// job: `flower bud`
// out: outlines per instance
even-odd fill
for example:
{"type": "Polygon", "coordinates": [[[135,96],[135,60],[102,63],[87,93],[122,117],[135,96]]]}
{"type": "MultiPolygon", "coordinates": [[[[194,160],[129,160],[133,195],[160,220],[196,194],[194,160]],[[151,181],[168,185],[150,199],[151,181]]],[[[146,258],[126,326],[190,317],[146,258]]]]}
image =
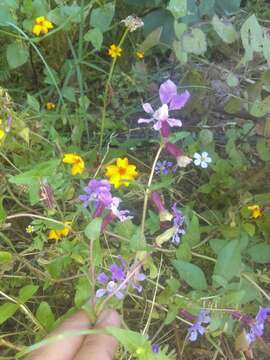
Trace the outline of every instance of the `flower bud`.
{"type": "Polygon", "coordinates": [[[181,155],[176,158],[178,166],[182,168],[185,168],[187,166],[193,161],[192,158],[189,157],[184,155],[181,155]]]}
{"type": "Polygon", "coordinates": [[[168,153],[176,158],[181,157],[179,156],[183,156],[183,154],[184,154],[182,149],[178,148],[177,145],[169,143],[167,143],[165,147],[165,148],[168,153]]]}
{"type": "Polygon", "coordinates": [[[150,199],[155,207],[159,213],[166,210],[160,196],[157,191],[156,193],[155,191],[153,192],[151,192],[150,199]]]}
{"type": "Polygon", "coordinates": [[[156,237],[155,242],[158,247],[162,247],[160,246],[165,242],[169,241],[172,237],[175,232],[175,227],[173,226],[165,231],[160,235],[156,237]]]}

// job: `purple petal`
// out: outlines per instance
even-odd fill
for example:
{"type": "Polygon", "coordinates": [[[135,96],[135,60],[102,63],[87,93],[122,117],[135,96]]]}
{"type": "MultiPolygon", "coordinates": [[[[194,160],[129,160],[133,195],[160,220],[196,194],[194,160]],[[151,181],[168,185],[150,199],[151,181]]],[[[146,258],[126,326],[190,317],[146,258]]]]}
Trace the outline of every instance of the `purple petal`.
{"type": "Polygon", "coordinates": [[[102,284],[106,284],[109,280],[109,278],[103,271],[101,274],[100,272],[97,276],[97,281],[102,284]]]}
{"type": "Polygon", "coordinates": [[[167,121],[170,127],[181,127],[182,125],[182,124],[181,120],[170,118],[168,118],[167,121]]]}
{"type": "Polygon", "coordinates": [[[120,300],[122,300],[124,298],[124,294],[121,292],[119,291],[115,293],[115,296],[120,300]]]}
{"type": "Polygon", "coordinates": [[[189,99],[191,94],[187,91],[184,92],[180,94],[177,94],[173,96],[170,102],[169,109],[172,110],[178,110],[184,107],[187,102],[189,99]]]}
{"type": "Polygon", "coordinates": [[[168,104],[171,100],[173,97],[173,96],[177,94],[177,88],[175,84],[170,80],[168,80],[162,84],[161,85],[159,89],[159,93],[160,99],[163,104],[168,104]]]}
{"type": "Polygon", "coordinates": [[[149,123],[155,120],[152,118],[149,119],[141,118],[139,119],[138,120],[139,125],[141,123],[149,123]]]}
{"type": "Polygon", "coordinates": [[[145,112],[150,114],[154,113],[154,111],[150,103],[145,103],[142,105],[145,112]]]}

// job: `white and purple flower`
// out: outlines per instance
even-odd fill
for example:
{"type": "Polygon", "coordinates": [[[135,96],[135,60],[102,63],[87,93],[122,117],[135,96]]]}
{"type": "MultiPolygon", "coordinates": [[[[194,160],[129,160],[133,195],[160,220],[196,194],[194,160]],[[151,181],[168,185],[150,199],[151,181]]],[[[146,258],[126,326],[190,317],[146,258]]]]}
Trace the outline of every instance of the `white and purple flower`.
{"type": "Polygon", "coordinates": [[[194,159],[194,163],[196,166],[200,166],[202,168],[207,168],[209,164],[210,163],[212,162],[212,158],[209,156],[208,152],[202,152],[202,154],[200,154],[196,152],[193,156],[195,160],[194,159]]]}
{"type": "Polygon", "coordinates": [[[185,233],[185,231],[183,227],[184,226],[185,218],[182,212],[176,207],[176,203],[174,203],[174,205],[172,207],[173,216],[173,220],[174,232],[172,238],[172,243],[176,245],[177,245],[180,243],[182,235],[186,234],[185,233]]]}
{"type": "Polygon", "coordinates": [[[187,90],[182,93],[177,93],[177,88],[175,84],[170,80],[168,80],[162,84],[159,89],[159,95],[162,105],[155,112],[150,103],[144,103],[143,108],[146,113],[152,115],[151,119],[144,118],[140,118],[137,123],[146,123],[155,122],[153,128],[157,131],[161,130],[162,136],[166,138],[169,136],[169,127],[182,127],[182,121],[178,119],[172,118],[169,117],[169,111],[175,110],[179,110],[184,107],[190,96],[190,94],[187,90]]]}

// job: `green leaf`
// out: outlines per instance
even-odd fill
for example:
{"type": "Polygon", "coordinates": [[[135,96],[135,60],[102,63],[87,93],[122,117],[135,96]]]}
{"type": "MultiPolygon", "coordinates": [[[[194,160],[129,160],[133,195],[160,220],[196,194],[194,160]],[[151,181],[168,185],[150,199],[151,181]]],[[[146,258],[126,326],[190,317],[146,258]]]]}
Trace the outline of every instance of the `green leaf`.
{"type": "Polygon", "coordinates": [[[9,264],[13,261],[13,257],[11,253],[7,251],[0,251],[0,266],[4,265],[9,264]]]}
{"type": "Polygon", "coordinates": [[[239,10],[241,2],[241,0],[216,0],[215,5],[215,11],[221,15],[231,16],[232,15],[239,10]]]}
{"type": "Polygon", "coordinates": [[[0,306],[0,325],[4,323],[7,320],[14,315],[18,308],[19,308],[17,304],[11,303],[6,303],[0,306]]]}
{"type": "Polygon", "coordinates": [[[37,291],[39,287],[34,285],[27,285],[20,289],[19,294],[19,298],[22,303],[24,303],[30,299],[37,291]]]}
{"type": "Polygon", "coordinates": [[[257,20],[256,16],[252,14],[245,22],[242,26],[240,32],[242,41],[245,51],[244,61],[247,62],[252,60],[253,58],[253,54],[257,52],[261,54],[263,43],[263,32],[261,27],[257,20]]]}
{"type": "Polygon", "coordinates": [[[212,20],[212,24],[215,30],[220,37],[224,42],[229,44],[232,43],[237,40],[238,36],[238,35],[233,25],[226,19],[227,20],[222,20],[218,18],[219,17],[215,15],[212,20]]]}
{"type": "Polygon", "coordinates": [[[248,255],[249,255],[254,262],[259,263],[265,264],[266,263],[270,263],[270,245],[265,243],[261,243],[253,246],[246,251],[248,255]]]}
{"type": "Polygon", "coordinates": [[[192,216],[190,220],[187,225],[186,233],[183,235],[182,240],[183,242],[187,242],[191,247],[194,246],[200,242],[200,227],[198,218],[195,213],[192,213],[192,216]]]}
{"type": "Polygon", "coordinates": [[[101,228],[102,222],[102,218],[99,218],[99,217],[94,219],[89,223],[85,229],[85,234],[88,239],[92,242],[93,242],[93,248],[94,260],[95,266],[99,266],[102,261],[102,250],[100,244],[100,240],[99,242],[101,228]]]}
{"type": "Polygon", "coordinates": [[[258,153],[261,160],[266,161],[270,161],[270,149],[269,144],[265,138],[258,138],[256,145],[256,148],[258,153]]]}
{"type": "Polygon", "coordinates": [[[199,8],[199,12],[201,17],[206,15],[211,16],[213,14],[214,10],[215,0],[203,0],[205,1],[200,1],[199,8]]]}
{"type": "Polygon", "coordinates": [[[38,308],[36,313],[36,317],[37,319],[46,330],[50,330],[52,327],[55,321],[55,318],[50,306],[47,302],[43,301],[44,302],[41,302],[38,308]]]}
{"type": "Polygon", "coordinates": [[[129,330],[113,327],[106,327],[106,331],[111,335],[115,337],[124,347],[125,349],[131,353],[135,353],[138,348],[143,347],[147,344],[147,337],[139,333],[129,330]]]}
{"type": "Polygon", "coordinates": [[[140,50],[144,51],[145,52],[152,48],[153,47],[159,44],[162,31],[162,27],[159,27],[147,35],[145,39],[140,46],[140,50]]]}
{"type": "Polygon", "coordinates": [[[234,277],[239,275],[241,268],[241,259],[240,246],[239,241],[235,240],[232,240],[226,245],[222,248],[218,255],[217,261],[215,265],[214,271],[214,275],[218,275],[224,278],[228,281],[232,279],[234,277]]]}
{"type": "Polygon", "coordinates": [[[71,262],[71,260],[70,256],[61,256],[59,257],[58,257],[52,261],[47,265],[47,268],[51,276],[56,279],[60,277],[62,273],[67,267],[71,262]]]}
{"type": "Polygon", "coordinates": [[[206,290],[207,288],[207,282],[204,274],[202,270],[197,266],[188,262],[183,261],[179,260],[175,260],[171,262],[175,268],[178,272],[181,278],[189,285],[193,288],[197,290],[206,290]]]}
{"type": "Polygon", "coordinates": [[[169,4],[167,7],[168,10],[172,13],[174,17],[178,19],[179,18],[185,16],[187,12],[187,0],[170,0],[169,4]]]}
{"type": "Polygon", "coordinates": [[[204,54],[206,52],[207,48],[206,36],[205,35],[201,30],[197,28],[193,28],[190,32],[184,34],[182,38],[182,43],[184,51],[198,55],[204,54]]]}
{"type": "Polygon", "coordinates": [[[80,307],[81,306],[90,298],[91,292],[91,286],[88,278],[86,277],[81,277],[78,282],[76,286],[75,298],[74,300],[76,307],[80,307]]]}
{"type": "Polygon", "coordinates": [[[149,12],[143,19],[144,23],[144,25],[143,30],[146,37],[152,32],[157,29],[161,29],[160,42],[170,45],[171,45],[175,37],[174,28],[174,23],[175,19],[171,13],[170,11],[163,9],[159,8],[149,12]]]}
{"type": "Polygon", "coordinates": [[[190,136],[191,133],[186,131],[182,131],[174,133],[169,136],[169,142],[174,144],[175,143],[180,140],[182,140],[189,136],[190,136]]]}
{"type": "Polygon", "coordinates": [[[11,69],[14,69],[20,66],[21,66],[27,62],[29,54],[28,49],[26,48],[21,44],[17,42],[13,42],[15,43],[10,44],[7,46],[6,55],[8,64],[11,69]]]}
{"type": "Polygon", "coordinates": [[[90,25],[95,28],[97,28],[102,32],[104,32],[108,30],[111,24],[112,20],[114,16],[115,7],[113,2],[109,3],[108,3],[101,7],[94,9],[91,13],[90,21],[90,25]]]}
{"type": "Polygon", "coordinates": [[[4,223],[6,218],[7,214],[4,208],[3,203],[4,197],[1,197],[0,200],[0,224],[4,223]]]}
{"type": "Polygon", "coordinates": [[[76,102],[75,90],[74,87],[70,86],[65,86],[62,91],[62,93],[63,97],[72,102],[76,102]]]}
{"type": "Polygon", "coordinates": [[[204,129],[199,132],[199,139],[202,144],[203,145],[205,146],[211,144],[213,141],[213,132],[207,129],[204,129]]]}
{"type": "Polygon", "coordinates": [[[31,109],[36,110],[34,111],[39,112],[40,110],[40,105],[36,98],[35,97],[28,94],[27,95],[27,103],[31,109]]]}
{"type": "Polygon", "coordinates": [[[192,257],[192,255],[190,247],[188,243],[187,242],[183,242],[183,239],[182,241],[178,247],[176,251],[176,258],[180,260],[183,260],[188,262],[191,261],[192,257]]]}
{"type": "Polygon", "coordinates": [[[91,42],[91,43],[96,50],[100,50],[102,46],[103,40],[103,33],[97,28],[93,28],[95,29],[90,29],[84,36],[84,40],[87,41],[91,42]]]}

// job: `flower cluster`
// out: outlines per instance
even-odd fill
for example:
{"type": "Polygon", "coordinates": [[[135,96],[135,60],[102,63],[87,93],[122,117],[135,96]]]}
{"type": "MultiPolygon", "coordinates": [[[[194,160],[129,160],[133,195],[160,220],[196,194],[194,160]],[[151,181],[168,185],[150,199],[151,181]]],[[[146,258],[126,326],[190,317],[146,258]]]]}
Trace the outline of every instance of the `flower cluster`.
{"type": "Polygon", "coordinates": [[[129,269],[126,265],[125,261],[119,256],[120,264],[114,263],[110,266],[109,271],[109,275],[104,272],[97,274],[97,282],[104,287],[102,287],[96,291],[96,297],[100,298],[107,294],[108,295],[112,294],[121,301],[124,297],[126,288],[130,285],[139,292],[143,291],[140,282],[145,281],[145,275],[139,271],[135,271],[133,275],[129,279],[129,280],[125,282],[130,273],[134,271],[136,264],[133,264],[129,269]]]}
{"type": "Polygon", "coordinates": [[[209,311],[205,310],[200,310],[199,314],[195,322],[188,330],[188,337],[190,341],[196,341],[198,337],[198,334],[203,335],[205,332],[205,327],[201,324],[206,324],[210,323],[211,319],[209,315],[209,311]]]}
{"type": "Polygon", "coordinates": [[[255,322],[250,326],[250,330],[247,334],[246,332],[246,338],[249,345],[255,341],[256,339],[257,338],[263,336],[264,330],[264,324],[267,319],[267,316],[270,312],[270,307],[265,308],[261,307],[260,308],[256,316],[255,322]]]}
{"type": "MultiPolygon", "coordinates": [[[[169,173],[170,169],[172,169],[174,165],[173,162],[165,160],[163,161],[158,161],[155,167],[155,174],[160,175],[160,174],[164,174],[165,175],[169,173]]],[[[175,169],[172,170],[175,172],[175,169]]]]}
{"type": "Polygon", "coordinates": [[[43,35],[47,34],[49,30],[53,29],[53,24],[43,16],[42,16],[35,18],[35,24],[32,29],[32,33],[36,35],[37,36],[43,35]]]}
{"type": "Polygon", "coordinates": [[[176,245],[180,244],[181,236],[185,234],[185,230],[183,228],[185,220],[185,218],[182,212],[176,207],[176,203],[174,203],[173,207],[172,205],[173,218],[173,222],[174,232],[172,238],[172,243],[176,245]]]}
{"type": "Polygon", "coordinates": [[[83,203],[83,207],[88,207],[91,203],[95,208],[94,218],[102,215],[105,209],[109,210],[108,214],[103,218],[102,231],[106,225],[116,218],[118,218],[121,222],[133,218],[129,214],[129,210],[119,210],[121,199],[117,197],[113,197],[111,193],[111,186],[108,180],[102,179],[100,180],[92,179],[84,189],[86,194],[78,196],[83,203]]]}

